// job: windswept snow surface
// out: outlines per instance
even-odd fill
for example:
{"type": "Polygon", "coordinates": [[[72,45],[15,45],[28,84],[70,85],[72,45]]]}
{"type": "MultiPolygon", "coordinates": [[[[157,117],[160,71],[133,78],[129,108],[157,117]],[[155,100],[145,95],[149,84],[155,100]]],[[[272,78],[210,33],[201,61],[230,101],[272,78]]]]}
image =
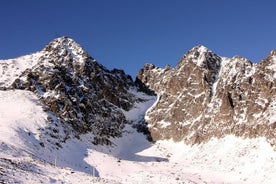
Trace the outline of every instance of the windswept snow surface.
{"type": "MultiPolygon", "coordinates": [[[[48,142],[44,147],[38,143],[51,138],[44,135],[41,130],[50,125],[47,119],[49,112],[45,112],[37,97],[30,92],[16,90],[14,91],[0,91],[0,183],[138,183],[183,183],[187,184],[194,183],[264,183],[271,184],[276,183],[276,153],[264,138],[248,139],[237,138],[231,135],[218,140],[214,138],[208,142],[200,145],[188,146],[183,143],[175,143],[171,140],[152,143],[148,142],[145,135],[138,133],[130,124],[126,126],[122,137],[113,139],[113,146],[96,146],[91,143],[94,135],[90,134],[81,135],[79,139],[71,137],[58,148],[50,147],[48,142]]],[[[146,110],[154,103],[156,97],[147,97],[140,93],[133,92],[148,100],[136,104],[134,109],[124,112],[128,120],[139,122],[145,115],[146,110]]]]}

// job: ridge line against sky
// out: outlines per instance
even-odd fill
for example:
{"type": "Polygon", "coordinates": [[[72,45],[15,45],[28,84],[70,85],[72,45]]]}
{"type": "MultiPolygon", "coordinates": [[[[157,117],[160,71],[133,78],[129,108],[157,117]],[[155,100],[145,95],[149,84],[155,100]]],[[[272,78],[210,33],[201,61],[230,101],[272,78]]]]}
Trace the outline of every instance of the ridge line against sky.
{"type": "Polygon", "coordinates": [[[44,48],[46,44],[55,38],[66,35],[77,42],[93,57],[109,69],[116,68],[121,68],[134,77],[140,68],[146,63],[152,63],[163,68],[167,64],[175,66],[183,55],[194,46],[203,45],[221,56],[232,57],[238,54],[254,62],[259,62],[267,56],[271,50],[275,48],[276,39],[275,34],[276,27],[275,14],[276,0],[233,0],[229,1],[225,0],[138,0],[61,0],[57,1],[51,0],[44,1],[30,0],[2,0],[0,8],[0,59],[13,58],[35,52],[44,48]]]}

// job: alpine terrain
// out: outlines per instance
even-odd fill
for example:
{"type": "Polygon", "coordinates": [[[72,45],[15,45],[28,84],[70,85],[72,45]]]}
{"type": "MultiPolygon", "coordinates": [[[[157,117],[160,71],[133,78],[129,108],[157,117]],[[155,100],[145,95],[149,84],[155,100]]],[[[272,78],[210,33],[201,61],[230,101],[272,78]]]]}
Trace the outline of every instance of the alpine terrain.
{"type": "Polygon", "coordinates": [[[75,41],[67,37],[55,38],[41,51],[14,59],[0,60],[0,183],[188,183],[276,183],[276,50],[272,51],[264,60],[257,64],[239,56],[231,58],[220,57],[204,46],[196,46],[186,53],[175,68],[168,65],[163,69],[147,63],[138,73],[135,81],[121,69],[109,70],[94,59],[75,41]]]}

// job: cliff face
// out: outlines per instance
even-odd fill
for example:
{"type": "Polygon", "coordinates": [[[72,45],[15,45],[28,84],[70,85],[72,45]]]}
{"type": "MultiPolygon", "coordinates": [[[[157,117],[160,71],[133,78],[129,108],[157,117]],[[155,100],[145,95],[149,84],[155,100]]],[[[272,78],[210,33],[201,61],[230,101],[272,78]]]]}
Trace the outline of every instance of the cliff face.
{"type": "Polygon", "coordinates": [[[163,69],[147,63],[139,72],[136,79],[137,83],[143,84],[157,94],[158,98],[157,102],[147,113],[146,121],[152,136],[154,140],[173,138],[176,141],[184,140],[186,142],[192,144],[206,141],[213,137],[223,137],[229,134],[233,134],[237,136],[250,137],[265,136],[271,144],[276,144],[276,70],[276,52],[272,51],[268,57],[259,64],[253,64],[247,59],[237,56],[233,58],[226,58],[220,57],[203,46],[198,46],[187,52],[175,68],[167,66],[163,69]]]}

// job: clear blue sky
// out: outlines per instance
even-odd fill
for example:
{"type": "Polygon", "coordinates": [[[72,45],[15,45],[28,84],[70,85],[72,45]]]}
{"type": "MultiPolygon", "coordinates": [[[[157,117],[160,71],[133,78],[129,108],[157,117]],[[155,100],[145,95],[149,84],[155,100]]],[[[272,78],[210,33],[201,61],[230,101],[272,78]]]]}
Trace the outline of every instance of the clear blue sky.
{"type": "Polygon", "coordinates": [[[110,69],[114,67],[124,69],[128,74],[135,76],[139,69],[146,63],[152,63],[163,68],[167,64],[175,66],[186,51],[199,44],[204,45],[219,55],[229,57],[240,55],[249,59],[253,62],[257,62],[266,57],[272,49],[276,49],[276,1],[272,0],[16,0],[1,0],[0,11],[0,59],[12,58],[38,51],[54,38],[65,35],[72,38],[84,47],[89,54],[110,69]]]}

